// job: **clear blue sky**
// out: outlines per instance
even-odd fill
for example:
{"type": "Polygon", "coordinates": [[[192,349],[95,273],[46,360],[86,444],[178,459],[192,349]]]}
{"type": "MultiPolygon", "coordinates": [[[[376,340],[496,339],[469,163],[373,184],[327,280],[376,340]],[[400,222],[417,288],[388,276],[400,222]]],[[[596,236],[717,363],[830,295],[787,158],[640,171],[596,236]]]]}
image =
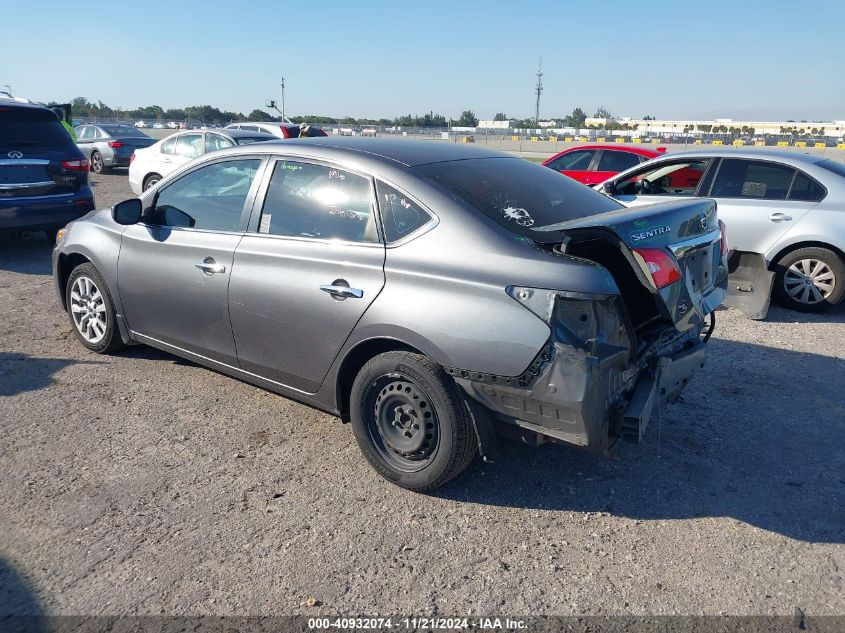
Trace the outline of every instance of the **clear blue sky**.
{"type": "Polygon", "coordinates": [[[486,119],[501,111],[513,117],[533,116],[535,71],[542,55],[544,72],[541,117],[566,114],[579,105],[590,115],[601,104],[618,116],[672,118],[845,119],[845,5],[842,0],[717,0],[686,2],[656,0],[571,2],[426,1],[216,2],[146,0],[133,3],[0,0],[4,55],[0,59],[0,86],[10,83],[15,94],[39,100],[63,101],[79,95],[124,108],[155,104],[166,108],[205,104],[245,113],[278,96],[280,75],[286,76],[286,113],[386,117],[431,111],[454,117],[467,108],[486,119]]]}

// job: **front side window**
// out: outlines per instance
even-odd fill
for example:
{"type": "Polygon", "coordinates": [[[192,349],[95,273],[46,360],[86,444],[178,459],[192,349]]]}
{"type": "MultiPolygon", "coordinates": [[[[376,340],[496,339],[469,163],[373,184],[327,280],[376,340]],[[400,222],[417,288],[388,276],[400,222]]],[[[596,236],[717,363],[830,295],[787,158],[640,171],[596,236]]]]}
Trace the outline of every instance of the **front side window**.
{"type": "Polygon", "coordinates": [[[376,185],[380,209],[384,228],[385,238],[388,243],[400,240],[431,220],[432,216],[406,195],[381,181],[377,181],[376,185]]]}
{"type": "Polygon", "coordinates": [[[206,134],[206,142],[205,151],[209,152],[234,146],[234,143],[228,139],[218,134],[206,134]]]}
{"type": "Polygon", "coordinates": [[[565,171],[588,170],[596,151],[594,150],[579,150],[566,153],[551,161],[547,166],[558,171],[565,171]]]}
{"type": "Polygon", "coordinates": [[[687,160],[683,161],[665,162],[656,167],[646,168],[616,183],[616,192],[623,195],[655,195],[678,196],[693,196],[707,168],[709,160],[687,160]]]}
{"type": "Polygon", "coordinates": [[[157,195],[149,223],[154,225],[219,231],[238,231],[242,213],[249,190],[261,161],[260,159],[245,159],[213,163],[190,172],[167,186],[157,195]]]}
{"type": "Polygon", "coordinates": [[[758,161],[739,159],[723,159],[710,192],[710,197],[750,198],[782,200],[786,198],[795,173],[794,168],[783,165],[758,161]]]}
{"type": "Polygon", "coordinates": [[[604,150],[598,164],[597,170],[617,173],[635,166],[639,164],[639,156],[633,153],[614,150],[604,150]]]}
{"type": "Polygon", "coordinates": [[[374,214],[371,181],[367,178],[334,168],[309,163],[281,160],[276,162],[266,195],[259,227],[259,233],[285,236],[306,237],[354,242],[379,242],[378,231],[374,214]]]}
{"type": "Polygon", "coordinates": [[[194,158],[200,156],[201,152],[202,134],[184,134],[177,137],[175,150],[175,154],[183,157],[194,158]]]}

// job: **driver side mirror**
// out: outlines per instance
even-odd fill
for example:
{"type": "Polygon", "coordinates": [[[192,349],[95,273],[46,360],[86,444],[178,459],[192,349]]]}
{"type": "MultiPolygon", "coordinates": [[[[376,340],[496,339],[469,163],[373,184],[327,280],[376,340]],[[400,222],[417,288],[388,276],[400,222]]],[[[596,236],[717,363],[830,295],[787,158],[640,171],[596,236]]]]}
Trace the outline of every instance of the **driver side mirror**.
{"type": "Polygon", "coordinates": [[[117,224],[126,225],[132,225],[139,222],[142,214],[142,201],[138,198],[128,199],[117,204],[112,207],[112,217],[117,224]]]}
{"type": "Polygon", "coordinates": [[[611,196],[617,192],[615,184],[613,181],[607,181],[602,185],[601,189],[604,194],[611,196]]]}

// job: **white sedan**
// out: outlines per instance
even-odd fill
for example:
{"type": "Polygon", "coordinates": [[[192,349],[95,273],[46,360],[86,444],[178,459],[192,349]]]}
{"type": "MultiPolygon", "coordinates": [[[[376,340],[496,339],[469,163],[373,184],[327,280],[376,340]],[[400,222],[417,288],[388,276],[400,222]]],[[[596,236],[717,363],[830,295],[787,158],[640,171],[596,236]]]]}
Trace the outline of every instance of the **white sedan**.
{"type": "Polygon", "coordinates": [[[130,159],[129,174],[130,187],[135,194],[139,195],[154,185],[182,165],[206,153],[224,148],[263,141],[276,140],[274,136],[261,132],[232,130],[218,131],[189,131],[173,134],[146,148],[136,150],[130,159]]]}

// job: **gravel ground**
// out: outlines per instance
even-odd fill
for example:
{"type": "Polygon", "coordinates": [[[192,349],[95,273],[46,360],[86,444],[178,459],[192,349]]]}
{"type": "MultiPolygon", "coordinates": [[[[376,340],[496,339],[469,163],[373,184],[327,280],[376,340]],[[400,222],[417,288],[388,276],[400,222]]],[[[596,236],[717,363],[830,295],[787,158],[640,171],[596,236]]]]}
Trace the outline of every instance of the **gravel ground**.
{"type": "MultiPolygon", "coordinates": [[[[463,476],[429,497],[404,491],[381,480],[360,457],[350,429],[328,415],[149,348],[136,347],[108,357],[90,354],[75,341],[65,314],[58,308],[50,276],[50,248],[39,237],[4,240],[0,251],[0,613],[99,614],[292,614],[297,613],[490,614],[792,614],[796,605],[811,615],[845,614],[845,456],[845,306],[826,316],[807,316],[774,308],[766,322],[749,321],[733,310],[720,311],[709,363],[661,423],[652,426],[643,445],[624,445],[607,461],[566,447],[549,445],[536,450],[506,443],[502,461],[492,466],[476,462],[463,476]]],[[[92,178],[99,206],[131,196],[125,173],[92,178]]]]}

